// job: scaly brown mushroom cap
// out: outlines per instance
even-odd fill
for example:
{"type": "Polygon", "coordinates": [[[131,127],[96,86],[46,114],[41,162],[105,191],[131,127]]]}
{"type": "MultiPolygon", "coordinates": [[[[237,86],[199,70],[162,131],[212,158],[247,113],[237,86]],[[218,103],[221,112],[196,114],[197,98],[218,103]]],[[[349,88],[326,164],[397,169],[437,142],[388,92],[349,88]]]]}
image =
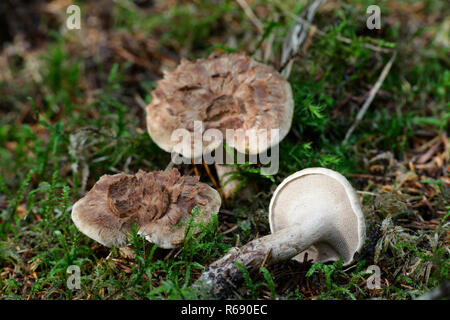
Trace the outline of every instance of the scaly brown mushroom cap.
{"type": "Polygon", "coordinates": [[[202,121],[204,130],[211,129],[219,129],[226,140],[226,129],[244,130],[245,135],[255,129],[255,133],[247,134],[252,137],[263,135],[269,130],[266,144],[259,146],[238,135],[233,136],[232,141],[225,141],[240,152],[254,154],[263,152],[270,147],[279,143],[286,135],[291,125],[293,114],[293,101],[291,88],[288,82],[274,69],[270,66],[259,63],[248,57],[243,53],[212,55],[207,59],[202,59],[192,62],[183,59],[178,67],[173,71],[165,74],[164,79],[160,80],[157,87],[152,93],[152,101],[147,107],[147,126],[149,134],[155,143],[165,151],[182,153],[185,157],[194,158],[218,148],[222,141],[205,142],[200,150],[194,150],[194,121],[202,121]],[[179,150],[175,147],[181,140],[171,139],[172,134],[175,130],[180,128],[188,130],[191,134],[191,144],[186,146],[179,150]],[[279,137],[270,136],[270,129],[279,129],[279,137]]]}
{"type": "Polygon", "coordinates": [[[139,234],[144,236],[149,241],[156,243],[164,248],[171,248],[183,242],[185,229],[183,222],[190,219],[192,210],[196,205],[202,212],[194,217],[196,222],[208,223],[212,213],[218,212],[221,204],[221,199],[218,192],[204,183],[200,183],[197,177],[187,176],[181,176],[177,169],[169,171],[163,171],[145,172],[141,170],[135,175],[121,173],[113,175],[103,175],[90,191],[81,199],[75,203],[72,212],[72,219],[79,230],[89,237],[109,247],[125,247],[127,243],[127,235],[131,232],[133,222],[139,234]]]}

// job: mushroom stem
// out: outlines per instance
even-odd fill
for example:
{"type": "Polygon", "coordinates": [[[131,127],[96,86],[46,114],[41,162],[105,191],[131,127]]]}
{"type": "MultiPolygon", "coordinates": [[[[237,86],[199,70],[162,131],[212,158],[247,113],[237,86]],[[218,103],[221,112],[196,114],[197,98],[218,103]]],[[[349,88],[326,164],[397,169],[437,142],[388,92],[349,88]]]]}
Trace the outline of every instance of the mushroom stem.
{"type": "Polygon", "coordinates": [[[250,274],[258,270],[264,264],[266,266],[275,264],[292,258],[309,247],[323,236],[325,229],[321,224],[307,223],[303,225],[296,224],[272,234],[253,240],[241,248],[234,247],[224,256],[220,259],[212,263],[209,267],[200,277],[194,286],[198,288],[201,293],[217,298],[225,298],[238,288],[243,279],[243,275],[239,267],[234,263],[237,262],[246,268],[250,274]]]}
{"type": "Polygon", "coordinates": [[[239,179],[233,179],[232,178],[230,174],[232,172],[236,171],[236,167],[229,167],[223,164],[217,164],[216,162],[215,166],[217,174],[224,196],[226,199],[232,196],[236,189],[239,183],[239,179]]]}

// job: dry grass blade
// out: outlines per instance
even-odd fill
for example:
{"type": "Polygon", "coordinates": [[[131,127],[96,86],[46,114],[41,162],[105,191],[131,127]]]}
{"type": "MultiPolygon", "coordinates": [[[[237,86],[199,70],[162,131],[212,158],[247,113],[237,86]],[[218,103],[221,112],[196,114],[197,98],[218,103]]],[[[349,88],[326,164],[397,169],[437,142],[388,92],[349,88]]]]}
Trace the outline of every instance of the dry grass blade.
{"type": "Polygon", "coordinates": [[[354,123],[349,129],[345,135],[344,142],[348,141],[349,138],[357,126],[364,116],[380,88],[382,84],[389,72],[396,58],[396,53],[395,51],[391,58],[385,66],[375,84],[370,91],[368,98],[363,105],[357,115],[354,123]]]}

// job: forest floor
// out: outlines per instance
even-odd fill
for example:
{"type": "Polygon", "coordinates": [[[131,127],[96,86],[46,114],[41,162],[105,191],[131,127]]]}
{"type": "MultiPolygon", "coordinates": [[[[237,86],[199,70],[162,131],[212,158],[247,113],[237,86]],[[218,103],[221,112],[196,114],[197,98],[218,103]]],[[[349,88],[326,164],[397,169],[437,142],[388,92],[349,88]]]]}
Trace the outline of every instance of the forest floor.
{"type": "MultiPolygon", "coordinates": [[[[66,25],[68,0],[47,1],[2,1],[0,5],[0,217],[0,299],[195,299],[191,286],[206,267],[232,247],[270,233],[268,221],[268,205],[276,186],[288,175],[307,167],[322,166],[341,172],[358,192],[367,223],[367,240],[357,261],[349,267],[342,266],[342,261],[327,264],[289,261],[266,268],[245,277],[238,299],[413,299],[448,281],[450,265],[450,178],[449,104],[450,70],[449,50],[450,12],[445,1],[376,1],[381,9],[381,28],[370,30],[366,27],[368,1],[326,1],[318,10],[299,53],[291,57],[293,62],[289,80],[293,90],[295,107],[292,129],[280,145],[280,169],[275,176],[262,176],[254,166],[237,166],[243,190],[224,202],[219,213],[200,235],[188,237],[180,248],[167,251],[133,236],[134,258],[123,256],[119,250],[106,248],[80,233],[71,220],[71,206],[88,191],[102,175],[143,170],[164,170],[171,157],[153,143],[146,130],[145,107],[151,100],[151,93],[164,71],[174,69],[183,57],[192,60],[206,57],[212,52],[243,51],[260,61],[281,70],[281,51],[296,17],[305,9],[306,1],[288,0],[216,1],[212,0],[182,1],[76,1],[81,8],[81,30],[67,30],[66,25]],[[347,140],[346,134],[393,54],[393,63],[367,111],[347,140]],[[77,264],[81,270],[81,290],[67,288],[67,267],[77,264]],[[370,289],[367,285],[371,264],[380,267],[380,289],[370,289]]],[[[203,165],[178,165],[180,173],[199,176],[201,181],[213,185],[213,181],[203,165]]]]}

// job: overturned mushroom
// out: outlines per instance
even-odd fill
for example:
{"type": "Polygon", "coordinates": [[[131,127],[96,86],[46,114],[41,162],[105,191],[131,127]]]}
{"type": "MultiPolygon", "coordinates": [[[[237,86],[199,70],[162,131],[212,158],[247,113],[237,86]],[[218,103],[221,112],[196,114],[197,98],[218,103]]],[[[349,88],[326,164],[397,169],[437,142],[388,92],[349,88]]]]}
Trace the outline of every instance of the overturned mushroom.
{"type": "Polygon", "coordinates": [[[198,288],[216,297],[225,297],[233,291],[233,286],[242,280],[242,275],[234,262],[240,263],[250,272],[257,270],[263,263],[267,266],[285,260],[293,258],[301,261],[306,253],[315,262],[335,261],[342,257],[345,265],[351,263],[356,252],[361,250],[365,236],[365,223],[357,195],[346,178],[333,170],[322,168],[310,168],[298,172],[285,179],[277,188],[271,200],[269,211],[270,226],[272,234],[253,240],[241,248],[233,248],[223,257],[209,266],[208,270],[203,273],[196,284],[198,288]]]}
{"type": "MultiPolygon", "coordinates": [[[[231,147],[242,153],[258,154],[279,143],[287,134],[291,125],[294,105],[290,85],[277,71],[270,66],[256,62],[242,53],[212,55],[207,59],[202,59],[192,62],[183,59],[176,69],[166,74],[152,93],[152,101],[147,107],[147,129],[152,139],[159,147],[168,152],[175,152],[187,158],[197,158],[221,147],[224,140],[231,147]],[[178,129],[185,129],[189,139],[177,135],[178,129]],[[214,138],[204,139],[204,132],[210,129],[214,138]],[[277,130],[277,134],[272,134],[272,130],[277,130]]],[[[223,175],[219,168],[218,174],[222,181],[223,175]]]]}
{"type": "Polygon", "coordinates": [[[87,236],[108,247],[127,247],[127,235],[132,231],[133,224],[140,235],[144,236],[148,241],[155,243],[164,248],[171,248],[183,242],[185,230],[185,222],[190,219],[192,210],[196,205],[202,212],[193,218],[198,222],[208,223],[212,214],[218,212],[221,202],[218,192],[204,183],[200,183],[196,177],[186,176],[181,176],[177,169],[169,171],[163,171],[145,172],[141,170],[134,175],[122,173],[111,175],[103,175],[86,196],[76,202],[72,210],[72,219],[79,230],[87,236]]]}

